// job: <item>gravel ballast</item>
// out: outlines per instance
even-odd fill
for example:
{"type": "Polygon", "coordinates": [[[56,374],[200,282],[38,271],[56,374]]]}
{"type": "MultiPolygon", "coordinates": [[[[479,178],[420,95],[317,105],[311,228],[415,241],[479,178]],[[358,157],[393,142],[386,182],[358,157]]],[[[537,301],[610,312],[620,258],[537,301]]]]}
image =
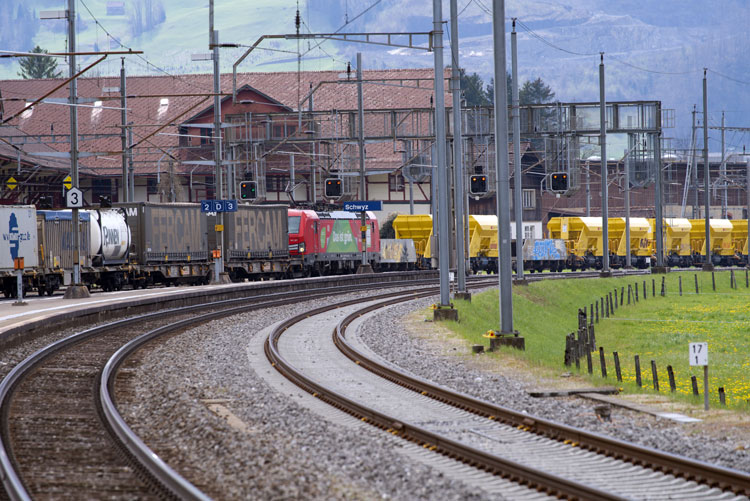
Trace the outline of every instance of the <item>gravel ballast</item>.
{"type": "MultiPolygon", "coordinates": [[[[264,310],[224,319],[186,332],[147,349],[136,367],[128,367],[135,385],[118,404],[128,423],[156,452],[212,497],[224,499],[486,499],[486,495],[398,452],[399,441],[384,441],[382,431],[363,426],[353,428],[322,420],[295,398],[272,389],[249,363],[246,347],[260,330],[306,309],[311,304],[302,303],[282,309],[264,310]],[[238,428],[208,409],[212,403],[225,407],[243,423],[238,428]]],[[[445,345],[409,335],[403,324],[404,316],[435,301],[431,298],[392,307],[367,320],[358,334],[373,351],[410,372],[443,385],[518,410],[653,447],[744,470],[750,470],[750,454],[729,437],[722,440],[693,434],[684,425],[623,409],[613,408],[611,422],[601,421],[593,410],[599,404],[576,398],[529,398],[525,381],[478,368],[466,357],[455,356],[445,345]]]]}

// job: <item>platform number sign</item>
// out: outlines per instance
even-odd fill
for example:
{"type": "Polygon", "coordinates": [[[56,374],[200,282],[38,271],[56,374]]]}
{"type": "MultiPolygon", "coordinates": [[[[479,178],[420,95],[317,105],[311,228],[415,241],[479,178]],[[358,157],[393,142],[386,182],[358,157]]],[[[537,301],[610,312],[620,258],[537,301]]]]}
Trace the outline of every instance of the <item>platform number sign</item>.
{"type": "Polygon", "coordinates": [[[689,360],[691,366],[708,366],[708,342],[701,342],[699,343],[689,343],[689,360]]]}
{"type": "Polygon", "coordinates": [[[66,206],[69,208],[79,208],[83,207],[83,194],[81,190],[75,187],[74,187],[67,191],[66,196],[66,206]]]}

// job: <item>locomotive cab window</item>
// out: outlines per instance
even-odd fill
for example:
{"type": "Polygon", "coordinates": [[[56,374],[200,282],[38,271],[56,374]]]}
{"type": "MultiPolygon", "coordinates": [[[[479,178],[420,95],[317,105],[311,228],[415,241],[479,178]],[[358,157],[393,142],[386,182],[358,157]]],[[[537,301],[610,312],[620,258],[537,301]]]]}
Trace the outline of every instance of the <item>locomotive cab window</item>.
{"type": "Polygon", "coordinates": [[[288,232],[291,234],[296,234],[300,232],[301,216],[288,216],[288,232]]]}

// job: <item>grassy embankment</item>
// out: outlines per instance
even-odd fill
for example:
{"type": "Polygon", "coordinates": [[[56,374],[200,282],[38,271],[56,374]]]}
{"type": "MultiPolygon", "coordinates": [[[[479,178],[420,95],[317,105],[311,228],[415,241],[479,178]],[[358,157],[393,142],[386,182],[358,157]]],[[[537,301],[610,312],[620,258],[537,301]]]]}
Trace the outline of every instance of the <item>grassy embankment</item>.
{"type": "MultiPolygon", "coordinates": [[[[526,338],[526,352],[508,350],[531,366],[562,370],[566,334],[577,329],[577,309],[590,304],[608,292],[625,287],[625,304],[617,309],[615,315],[596,324],[597,347],[604,346],[609,379],[601,378],[598,353],[594,353],[594,384],[615,383],[613,351],[619,352],[624,382],[620,384],[626,392],[653,391],[650,360],[656,360],[661,394],[669,394],[669,383],[666,366],[673,365],[677,389],[674,398],[694,402],[690,377],[696,375],[702,393],[703,367],[690,367],[688,360],[688,343],[708,341],[709,345],[709,380],[712,406],[718,405],[718,386],[724,386],[728,404],[730,408],[750,410],[750,289],[746,287],[745,272],[739,269],[736,273],[737,289],[730,289],[730,272],[716,272],[716,293],[713,289],[711,274],[698,271],[671,273],[666,276],[666,297],[660,297],[661,275],[620,278],[581,280],[548,280],[514,287],[514,327],[526,338]],[[627,284],[639,285],[639,302],[627,306],[627,284]],[[640,355],[643,387],[641,391],[635,384],[634,357],[640,355]],[[652,278],[656,281],[656,298],[652,298],[652,278]],[[647,300],[643,299],[643,280],[647,283],[647,300]],[[695,293],[695,277],[697,273],[700,294],[695,293]],[[682,275],[683,296],[679,295],[679,279],[682,275]]],[[[463,336],[468,342],[487,345],[489,341],[481,335],[499,326],[498,297],[497,290],[474,295],[471,302],[455,301],[461,323],[445,322],[447,326],[463,336]]],[[[582,362],[581,376],[587,377],[585,358],[582,362]]]]}

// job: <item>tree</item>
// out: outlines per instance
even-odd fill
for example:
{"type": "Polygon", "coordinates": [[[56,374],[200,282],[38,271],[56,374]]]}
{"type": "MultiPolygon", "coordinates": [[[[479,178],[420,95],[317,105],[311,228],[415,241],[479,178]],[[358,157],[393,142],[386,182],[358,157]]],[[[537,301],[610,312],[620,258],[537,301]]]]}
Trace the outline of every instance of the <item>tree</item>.
{"type": "Polygon", "coordinates": [[[541,78],[537,78],[536,80],[524,82],[523,86],[519,91],[519,100],[521,105],[536,104],[540,104],[549,102],[553,100],[555,96],[555,92],[543,82],[541,78]]]}
{"type": "Polygon", "coordinates": [[[459,74],[461,89],[463,90],[464,98],[468,106],[486,106],[491,104],[492,96],[490,93],[489,100],[484,87],[485,85],[481,77],[476,72],[468,76],[464,69],[459,69],[459,74]]]}
{"type": "MultiPolygon", "coordinates": [[[[19,59],[21,70],[18,75],[25,79],[59,78],[63,73],[57,70],[57,62],[53,57],[35,56],[28,56],[19,59]]],[[[30,52],[38,54],[47,54],[48,51],[37,46],[30,52]]]]}
{"type": "Polygon", "coordinates": [[[386,220],[380,227],[379,238],[395,238],[395,231],[393,227],[393,223],[395,219],[398,215],[398,213],[390,213],[386,220]]]}

